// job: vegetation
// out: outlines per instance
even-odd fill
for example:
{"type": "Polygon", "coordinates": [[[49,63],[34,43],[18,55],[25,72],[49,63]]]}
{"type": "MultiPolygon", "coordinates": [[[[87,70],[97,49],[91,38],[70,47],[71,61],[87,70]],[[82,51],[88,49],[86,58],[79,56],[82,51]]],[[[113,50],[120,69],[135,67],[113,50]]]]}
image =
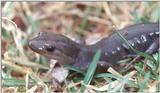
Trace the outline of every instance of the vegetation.
{"type": "MultiPolygon", "coordinates": [[[[51,92],[55,91],[72,92],[111,92],[156,92],[160,91],[159,89],[160,79],[159,75],[160,65],[160,52],[153,55],[148,55],[144,53],[138,53],[146,59],[140,61],[133,65],[132,69],[125,69],[121,68],[121,70],[117,71],[113,68],[106,69],[106,73],[95,73],[96,63],[100,56],[100,50],[98,50],[93,59],[92,63],[91,63],[87,72],[82,71],[76,68],[69,66],[66,67],[72,71],[65,80],[61,84],[48,77],[48,71],[51,70],[50,65],[51,65],[50,61],[46,58],[40,55],[35,53],[29,49],[28,45],[28,40],[41,31],[50,31],[66,35],[77,42],[82,42],[85,38],[86,44],[91,44],[102,38],[110,35],[113,31],[113,25],[120,29],[128,25],[139,23],[152,22],[158,22],[160,14],[160,10],[159,2],[2,2],[2,26],[1,30],[2,36],[1,40],[2,44],[2,68],[1,72],[2,82],[2,91],[5,92],[51,92]]],[[[122,59],[123,63],[127,64],[128,61],[122,59]]]]}

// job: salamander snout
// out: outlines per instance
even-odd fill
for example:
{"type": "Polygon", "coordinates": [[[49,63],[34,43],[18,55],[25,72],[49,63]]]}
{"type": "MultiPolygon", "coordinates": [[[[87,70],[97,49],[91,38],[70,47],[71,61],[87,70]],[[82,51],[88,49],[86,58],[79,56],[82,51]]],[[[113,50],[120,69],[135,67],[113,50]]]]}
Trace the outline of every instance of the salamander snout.
{"type": "Polygon", "coordinates": [[[29,40],[28,42],[28,46],[33,50],[37,50],[38,46],[37,42],[33,40],[29,40]]]}

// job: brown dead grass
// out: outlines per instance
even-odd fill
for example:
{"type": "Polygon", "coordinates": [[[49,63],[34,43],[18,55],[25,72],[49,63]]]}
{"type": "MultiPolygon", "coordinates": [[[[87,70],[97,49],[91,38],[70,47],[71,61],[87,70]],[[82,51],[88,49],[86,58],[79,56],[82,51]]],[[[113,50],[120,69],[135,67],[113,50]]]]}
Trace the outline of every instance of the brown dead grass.
{"type": "MultiPolygon", "coordinates": [[[[20,78],[21,79],[26,81],[26,85],[22,88],[15,86],[3,86],[3,92],[49,92],[57,90],[51,87],[54,85],[47,79],[49,83],[44,83],[45,79],[41,79],[46,77],[46,71],[48,64],[46,64],[46,67],[41,66],[33,62],[35,58],[40,58],[40,56],[34,53],[27,47],[27,43],[23,44],[20,42],[24,38],[28,39],[36,33],[40,31],[49,31],[66,35],[77,42],[83,42],[80,40],[84,40],[88,44],[92,44],[104,37],[108,37],[112,32],[114,24],[120,29],[128,25],[134,24],[134,18],[132,13],[135,9],[140,17],[146,15],[150,17],[149,21],[155,21],[154,16],[153,9],[157,6],[156,2],[125,2],[2,2],[2,16],[6,18],[15,23],[17,28],[15,33],[14,30],[13,24],[4,23],[4,26],[2,23],[2,30],[4,27],[5,31],[10,31],[11,36],[12,36],[10,40],[6,40],[2,33],[2,63],[5,66],[3,70],[5,74],[7,70],[11,68],[11,73],[19,73],[17,74],[23,73],[20,78]],[[36,79],[38,83],[32,86],[29,86],[28,81],[31,77],[36,79]],[[37,66],[41,68],[45,68],[45,71],[37,70],[30,70],[37,66]],[[87,16],[86,24],[84,28],[80,28],[86,16],[87,16]],[[12,58],[9,54],[12,47],[14,56],[12,58]],[[15,61],[16,58],[18,58],[21,60],[16,60],[16,64],[15,61]],[[17,50],[21,52],[17,54],[17,50]],[[29,63],[22,63],[27,61],[29,63]],[[16,47],[14,46],[16,43],[16,47]]],[[[68,92],[68,87],[74,87],[78,90],[80,82],[73,82],[72,80],[68,86],[61,84],[57,85],[62,88],[60,91],[68,92]]],[[[108,84],[105,85],[100,87],[100,88],[95,85],[90,85],[86,87],[88,87],[88,91],[93,92],[100,90],[101,92],[104,88],[106,92],[106,87],[108,84]]],[[[149,87],[148,92],[154,90],[156,86],[157,81],[150,83],[149,87]]],[[[11,77],[17,78],[15,74],[9,74],[13,76],[11,77]]]]}

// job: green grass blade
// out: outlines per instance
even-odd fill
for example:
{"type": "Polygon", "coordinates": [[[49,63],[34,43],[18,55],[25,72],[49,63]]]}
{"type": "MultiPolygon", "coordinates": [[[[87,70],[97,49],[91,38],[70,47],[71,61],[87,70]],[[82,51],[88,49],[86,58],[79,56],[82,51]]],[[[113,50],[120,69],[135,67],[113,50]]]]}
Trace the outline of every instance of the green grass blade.
{"type": "MultiPolygon", "coordinates": [[[[3,83],[1,84],[4,86],[25,86],[26,84],[25,80],[15,79],[11,78],[13,79],[5,78],[7,79],[2,79],[3,83]]],[[[31,85],[35,85],[37,83],[33,80],[29,80],[29,83],[27,84],[31,85]]]]}
{"type": "Polygon", "coordinates": [[[80,36],[81,34],[82,36],[84,29],[86,29],[88,22],[88,13],[90,12],[90,8],[88,6],[85,11],[85,15],[86,14],[83,19],[81,25],[80,23],[80,28],[78,32],[79,32],[80,36]]]}
{"type": "MultiPolygon", "coordinates": [[[[88,70],[85,77],[83,81],[84,84],[86,85],[90,84],[91,81],[93,77],[96,70],[97,64],[98,61],[101,55],[101,51],[102,50],[98,49],[93,59],[93,60],[89,66],[88,70]]],[[[80,89],[81,93],[84,89],[84,86],[82,85],[80,89]]]]}
{"type": "Polygon", "coordinates": [[[144,77],[144,80],[141,82],[139,82],[139,86],[140,90],[138,91],[143,92],[147,86],[147,84],[149,81],[151,73],[149,72],[147,72],[144,77]]]}

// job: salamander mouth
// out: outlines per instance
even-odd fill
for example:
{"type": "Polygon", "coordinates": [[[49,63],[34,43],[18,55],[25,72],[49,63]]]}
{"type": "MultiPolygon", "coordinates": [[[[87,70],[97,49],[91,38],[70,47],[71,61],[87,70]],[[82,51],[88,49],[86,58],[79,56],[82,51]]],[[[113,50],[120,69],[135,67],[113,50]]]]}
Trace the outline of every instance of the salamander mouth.
{"type": "Polygon", "coordinates": [[[41,51],[43,50],[37,49],[37,48],[33,46],[29,46],[32,51],[33,49],[33,51],[42,55],[45,56],[50,59],[54,59],[58,60],[63,58],[65,56],[63,54],[59,55],[53,54],[55,53],[50,53],[46,51],[41,51]]]}

